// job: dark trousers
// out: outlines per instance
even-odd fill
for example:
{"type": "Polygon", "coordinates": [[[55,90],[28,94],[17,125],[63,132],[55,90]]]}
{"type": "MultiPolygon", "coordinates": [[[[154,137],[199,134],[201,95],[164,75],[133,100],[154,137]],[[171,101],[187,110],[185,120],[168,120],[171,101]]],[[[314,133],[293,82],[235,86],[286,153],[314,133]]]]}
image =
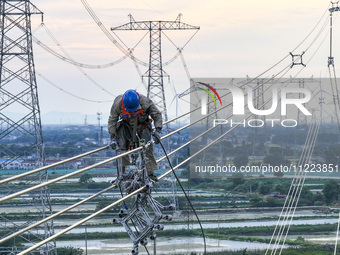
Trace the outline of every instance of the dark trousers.
{"type": "MultiPolygon", "coordinates": [[[[135,141],[139,141],[135,134],[133,134],[133,127],[124,121],[122,121],[117,131],[117,140],[119,148],[121,153],[125,152],[129,150],[134,138],[135,135],[135,141]]],[[[153,172],[153,171],[158,169],[158,167],[154,156],[153,145],[151,144],[146,151],[146,168],[149,174],[153,172]]],[[[147,144],[151,139],[151,124],[142,124],[138,125],[136,130],[139,135],[139,139],[144,139],[147,144]]],[[[131,164],[128,155],[122,157],[122,166],[124,167],[131,164]]]]}

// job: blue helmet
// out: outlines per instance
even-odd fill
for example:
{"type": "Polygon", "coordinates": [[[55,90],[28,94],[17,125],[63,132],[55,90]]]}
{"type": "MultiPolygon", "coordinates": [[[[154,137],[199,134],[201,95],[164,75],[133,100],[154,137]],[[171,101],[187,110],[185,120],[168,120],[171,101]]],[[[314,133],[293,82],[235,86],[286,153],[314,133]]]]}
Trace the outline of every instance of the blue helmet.
{"type": "Polygon", "coordinates": [[[134,90],[128,90],[124,93],[123,98],[123,104],[126,110],[130,112],[136,111],[139,105],[140,101],[140,97],[138,93],[134,90]]]}

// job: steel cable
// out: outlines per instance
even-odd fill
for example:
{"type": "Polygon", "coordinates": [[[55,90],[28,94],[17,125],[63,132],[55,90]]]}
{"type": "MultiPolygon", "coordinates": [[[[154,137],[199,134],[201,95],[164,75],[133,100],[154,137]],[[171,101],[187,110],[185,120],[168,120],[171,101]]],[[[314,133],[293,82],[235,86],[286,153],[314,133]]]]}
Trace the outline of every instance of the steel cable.
{"type": "MultiPolygon", "coordinates": [[[[302,179],[298,184],[298,187],[302,186],[301,187],[296,198],[296,200],[292,213],[290,209],[289,216],[291,213],[290,220],[290,221],[287,227],[286,233],[282,243],[281,248],[279,254],[281,254],[288,235],[292,221],[294,217],[296,210],[302,191],[306,177],[306,174],[308,173],[305,173],[302,179]]],[[[316,125],[316,131],[314,131],[311,145],[309,149],[309,154],[307,158],[305,160],[306,164],[310,162],[312,154],[314,149],[320,126],[320,122],[319,121],[316,125]]],[[[281,239],[282,235],[282,233],[280,237],[281,239]]]]}
{"type": "MultiPolygon", "coordinates": [[[[225,108],[230,105],[228,105],[223,107],[222,107],[219,109],[209,114],[198,120],[193,123],[191,123],[168,134],[162,137],[162,139],[164,139],[184,129],[191,126],[192,125],[199,122],[200,121],[206,118],[207,118],[213,114],[214,114],[221,110],[225,108]]],[[[201,108],[202,107],[197,107],[199,108],[192,110],[194,111],[189,111],[191,112],[195,111],[201,108]]],[[[245,84],[240,87],[247,85],[246,84],[250,83],[250,81],[245,84]]],[[[282,59],[281,61],[280,61],[276,64],[274,66],[283,61],[282,59]]],[[[275,75],[274,77],[271,79],[274,79],[275,75]]],[[[171,122],[169,120],[169,122],[167,122],[167,123],[171,122]]],[[[286,69],[285,67],[284,71],[286,69]]],[[[174,119],[172,120],[170,120],[173,121],[174,119]]],[[[252,80],[254,80],[253,78],[252,80]]],[[[227,94],[229,94],[228,92],[227,94]]],[[[223,97],[222,95],[221,97],[223,97]]],[[[174,118],[176,119],[178,118],[174,118]]]]}
{"type": "MultiPolygon", "coordinates": [[[[211,146],[211,145],[212,144],[208,145],[211,146]]],[[[228,132],[230,132],[229,130],[228,132]]],[[[160,178],[162,178],[161,176],[160,178]]]]}
{"type": "MultiPolygon", "coordinates": [[[[296,172],[287,195],[285,203],[283,207],[283,212],[285,209],[285,213],[282,220],[280,217],[274,230],[273,235],[274,236],[279,222],[284,224],[280,224],[280,228],[277,234],[274,245],[274,249],[272,249],[271,254],[275,254],[277,250],[279,245],[283,248],[285,241],[281,242],[282,235],[286,231],[285,238],[286,238],[298,203],[303,186],[304,182],[304,171],[300,171],[302,170],[296,172]],[[286,207],[287,201],[288,199],[288,204],[286,207]],[[293,213],[291,217],[291,215],[293,208],[293,213]],[[287,230],[286,229],[286,225],[288,225],[287,230]],[[289,218],[290,222],[288,224],[289,218]]],[[[312,153],[317,135],[316,130],[317,126],[314,122],[309,130],[304,148],[299,161],[298,166],[305,166],[305,165],[312,153]]],[[[267,254],[271,241],[267,248],[266,254],[267,254]]],[[[281,212],[280,216],[282,217],[282,212],[281,212]]]]}
{"type": "MultiPolygon", "coordinates": [[[[91,198],[84,200],[71,207],[67,208],[61,212],[50,217],[49,220],[53,217],[53,218],[81,204],[90,199],[91,198]]],[[[211,146],[213,144],[223,137],[222,135],[220,138],[215,140],[216,141],[206,146],[205,149],[211,146]]],[[[238,125],[237,125],[228,131],[223,135],[225,135],[227,134],[240,125],[239,123],[238,125]]],[[[171,173],[172,172],[168,172],[159,177],[159,181],[160,180],[166,176],[166,175],[171,173]]],[[[197,154],[196,152],[193,156],[189,157],[192,158],[200,153],[199,151],[197,154]]],[[[246,119],[250,118],[253,114],[250,114],[246,119]]],[[[111,161],[116,159],[117,158],[113,158],[109,160],[111,161]]],[[[43,223],[43,222],[39,223],[36,223],[39,225],[43,223]]],[[[84,170],[85,169],[81,169],[82,173],[84,170]]],[[[76,173],[72,173],[73,176],[76,173]]],[[[289,70],[287,66],[287,71],[289,70]]],[[[265,104],[269,102],[268,100],[265,104]]],[[[176,169],[176,167],[175,167],[172,169],[176,169]]],[[[13,234],[14,236],[18,234],[13,234]]],[[[95,196],[97,196],[99,195],[99,193],[97,193],[98,195],[95,196]]],[[[182,161],[182,163],[180,165],[184,163],[182,161]]],[[[93,196],[91,199],[94,198],[93,196]]],[[[203,151],[204,149],[203,150],[200,151],[203,151]]],[[[177,167],[179,167],[178,165],[177,167]]],[[[70,177],[69,175],[68,177],[70,177]]],[[[0,201],[1,203],[1,199],[0,201]]],[[[6,240],[8,240],[7,238],[6,240]]],[[[2,243],[2,240],[1,241],[2,243]]]]}
{"type": "MultiPolygon", "coordinates": [[[[287,221],[288,220],[285,220],[288,216],[286,216],[290,214],[287,210],[291,211],[292,203],[291,197],[288,203],[288,206],[286,207],[286,202],[287,204],[288,195],[287,197],[279,217],[278,221],[276,225],[272,236],[269,244],[267,248],[266,253],[267,254],[271,244],[272,240],[273,239],[280,221],[281,221],[282,214],[285,209],[286,208],[286,211],[282,219],[286,221],[285,222],[286,225],[287,221]]],[[[289,195],[291,191],[291,188],[294,186],[293,191],[294,194],[297,194],[298,191],[295,191],[296,187],[293,183],[297,180],[293,179],[288,193],[289,195]]],[[[319,49],[321,45],[321,43],[319,46],[307,63],[309,63],[319,49]]],[[[281,233],[282,228],[282,224],[278,233],[278,236],[282,236],[282,231],[281,233]]],[[[294,78],[304,69],[302,67],[299,72],[296,74],[294,78]]],[[[317,36],[318,38],[321,34],[321,29],[317,36]]],[[[307,152],[303,152],[301,157],[305,157],[304,153],[306,153],[307,152]]],[[[276,247],[278,244],[278,240],[276,240],[275,243],[276,247]]],[[[308,138],[309,139],[307,136],[306,142],[308,142],[308,138]]],[[[311,45],[307,48],[308,49],[309,49],[311,45]]],[[[297,199],[296,206],[298,201],[297,199]]],[[[273,254],[273,249],[272,252],[271,254],[273,254]]],[[[302,187],[301,185],[301,189],[302,191],[302,187]]],[[[315,42],[315,40],[312,41],[315,42]]],[[[301,192],[300,190],[299,194],[301,192]]],[[[288,233],[287,231],[286,235],[288,233]]],[[[324,39],[322,42],[323,43],[324,39]]],[[[296,198],[295,196],[294,199],[296,198]]],[[[294,211],[295,213],[295,208],[294,211]]]]}
{"type": "Polygon", "coordinates": [[[124,47],[119,44],[119,43],[111,34],[105,27],[93,10],[87,2],[86,0],[81,0],[82,3],[87,11],[93,19],[98,26],[110,41],[126,56],[130,58],[140,64],[145,66],[149,65],[147,63],[140,60],[134,57],[128,50],[124,49],[124,47]]]}
{"type": "Polygon", "coordinates": [[[104,64],[97,64],[97,65],[81,63],[74,60],[66,57],[58,53],[52,49],[42,42],[37,38],[33,35],[32,34],[32,38],[35,43],[48,52],[62,60],[76,66],[84,68],[93,69],[101,69],[111,67],[121,62],[128,57],[126,55],[117,60],[116,61],[104,64]]]}
{"type": "MultiPolygon", "coordinates": [[[[292,189],[295,189],[295,185],[294,184],[299,172],[295,172],[295,173],[288,191],[287,193],[287,197],[286,198],[277,222],[270,240],[265,254],[267,254],[270,248],[272,242],[276,233],[278,226],[280,225],[280,230],[277,232],[280,232],[282,227],[282,225],[280,224],[281,220],[282,217],[286,218],[286,212],[284,216],[283,215],[283,211],[284,213],[285,209],[290,207],[291,200],[288,197],[289,194],[293,193],[292,189]]],[[[306,137],[304,148],[306,148],[308,143],[311,132],[311,128],[310,128],[307,134],[307,139],[306,137]]],[[[305,152],[305,151],[304,149],[302,152],[302,156],[305,152]]],[[[276,244],[276,240],[275,238],[275,242],[276,244]]],[[[301,157],[300,158],[301,160],[301,157]]]]}

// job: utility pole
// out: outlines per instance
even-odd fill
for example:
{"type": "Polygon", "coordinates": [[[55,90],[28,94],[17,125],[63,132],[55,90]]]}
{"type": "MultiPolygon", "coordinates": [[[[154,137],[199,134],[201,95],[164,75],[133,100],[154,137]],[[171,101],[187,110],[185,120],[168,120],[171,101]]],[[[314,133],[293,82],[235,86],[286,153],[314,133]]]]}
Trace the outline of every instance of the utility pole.
{"type": "MultiPolygon", "coordinates": [[[[32,14],[44,14],[28,0],[0,0],[0,115],[0,139],[2,143],[0,147],[1,162],[0,169],[18,169],[29,170],[43,166],[44,162],[43,138],[42,131],[34,61],[33,56],[31,21],[32,14]],[[22,137],[26,139],[22,152],[12,151],[9,145],[15,137],[22,137]]],[[[48,188],[42,188],[39,190],[27,193],[25,198],[21,197],[11,200],[14,205],[17,200],[25,200],[34,216],[19,221],[7,218],[5,213],[0,215],[0,227],[1,231],[0,238],[5,237],[26,227],[46,217],[52,212],[48,188]]],[[[14,246],[6,247],[0,244],[0,254],[17,254],[22,248],[15,245],[18,241],[33,244],[37,243],[53,234],[53,224],[51,220],[43,224],[44,234],[38,234],[38,228],[33,228],[24,234],[12,239],[14,246]]],[[[21,181],[29,185],[45,182],[48,178],[47,171],[42,171],[21,181]]],[[[2,184],[0,188],[4,196],[17,192],[18,185],[2,184]]],[[[50,242],[40,248],[40,254],[56,254],[55,243],[50,242]]]]}
{"type": "Polygon", "coordinates": [[[98,122],[99,132],[98,137],[99,135],[98,141],[98,145],[101,146],[102,144],[102,139],[103,131],[101,125],[102,114],[101,112],[97,112],[97,118],[98,122]]]}

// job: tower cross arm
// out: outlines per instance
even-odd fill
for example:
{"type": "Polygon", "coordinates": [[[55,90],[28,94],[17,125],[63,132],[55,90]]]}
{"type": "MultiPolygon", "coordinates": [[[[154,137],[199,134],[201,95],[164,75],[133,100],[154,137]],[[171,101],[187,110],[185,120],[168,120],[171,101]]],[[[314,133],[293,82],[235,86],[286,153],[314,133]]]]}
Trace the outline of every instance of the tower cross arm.
{"type": "Polygon", "coordinates": [[[40,10],[32,3],[30,1],[30,14],[39,14],[43,15],[44,13],[40,10]]]}
{"type": "Polygon", "coordinates": [[[37,8],[34,4],[29,1],[26,1],[15,0],[11,1],[4,1],[4,3],[1,3],[0,10],[0,14],[8,17],[11,16],[20,16],[25,14],[29,15],[36,14],[40,14],[42,22],[43,22],[43,12],[37,8]]]}
{"type": "MultiPolygon", "coordinates": [[[[25,2],[17,1],[7,1],[4,9],[0,9],[0,13],[4,15],[18,15],[18,14],[22,15],[24,10],[25,10],[25,2]]],[[[38,9],[33,3],[29,2],[28,3],[28,8],[29,6],[28,13],[29,14],[43,14],[43,12],[38,9]]]]}
{"type": "Polygon", "coordinates": [[[332,12],[340,11],[340,7],[338,6],[334,7],[333,7],[329,9],[329,12],[333,13],[332,12]]]}
{"type": "Polygon", "coordinates": [[[194,30],[198,30],[201,28],[198,26],[194,26],[178,21],[129,21],[131,22],[116,27],[112,27],[111,30],[151,30],[155,29],[166,30],[190,30],[188,29],[194,30]]]}

